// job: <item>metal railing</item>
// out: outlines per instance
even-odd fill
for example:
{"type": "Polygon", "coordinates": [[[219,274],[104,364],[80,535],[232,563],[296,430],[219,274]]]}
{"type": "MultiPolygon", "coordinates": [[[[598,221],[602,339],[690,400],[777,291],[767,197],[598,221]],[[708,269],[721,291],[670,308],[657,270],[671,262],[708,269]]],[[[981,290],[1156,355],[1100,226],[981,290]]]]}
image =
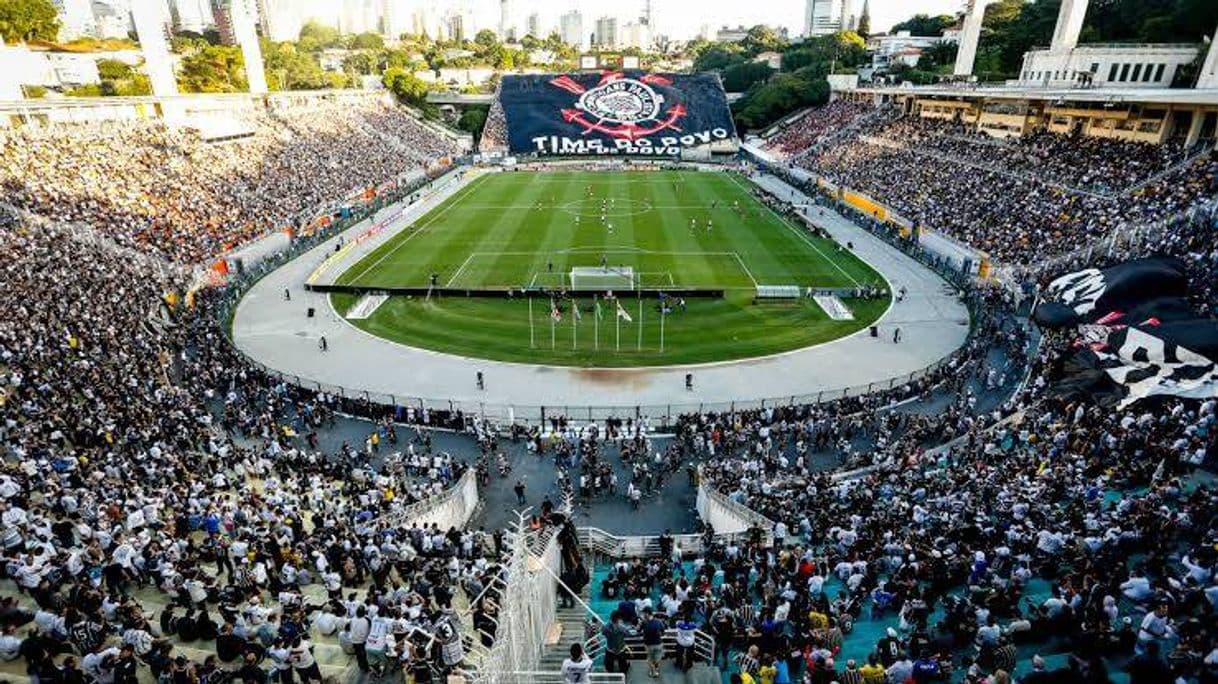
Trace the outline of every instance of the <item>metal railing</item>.
{"type": "MultiPolygon", "coordinates": [[[[748,411],[786,406],[817,405],[889,390],[918,381],[938,371],[952,360],[950,356],[915,371],[867,383],[800,394],[715,402],[678,402],[658,404],[581,405],[555,404],[493,403],[375,392],[326,383],[279,371],[248,356],[233,344],[233,348],[249,366],[276,380],[340,400],[343,412],[352,415],[380,418],[390,411],[413,412],[420,423],[422,414],[440,412],[452,421],[460,413],[464,428],[475,419],[517,423],[525,425],[543,425],[550,417],[563,417],[572,421],[598,422],[610,418],[632,418],[647,422],[652,429],[668,433],[681,415],[748,411]]],[[[296,239],[288,249],[247,267],[244,273],[230,279],[224,300],[217,310],[218,321],[231,343],[231,320],[239,300],[252,286],[275,269],[350,228],[389,205],[414,192],[425,193],[443,186],[451,177],[451,172],[423,186],[401,191],[396,198],[388,195],[360,208],[348,218],[336,222],[323,231],[296,239]]],[[[948,266],[911,254],[954,284],[961,285],[959,274],[948,266]]]]}
{"type": "Polygon", "coordinates": [[[437,524],[443,531],[454,527],[458,529],[463,528],[473,514],[479,502],[476,470],[469,467],[454,485],[432,496],[405,506],[387,515],[384,520],[395,526],[417,522],[421,525],[437,524]]]}

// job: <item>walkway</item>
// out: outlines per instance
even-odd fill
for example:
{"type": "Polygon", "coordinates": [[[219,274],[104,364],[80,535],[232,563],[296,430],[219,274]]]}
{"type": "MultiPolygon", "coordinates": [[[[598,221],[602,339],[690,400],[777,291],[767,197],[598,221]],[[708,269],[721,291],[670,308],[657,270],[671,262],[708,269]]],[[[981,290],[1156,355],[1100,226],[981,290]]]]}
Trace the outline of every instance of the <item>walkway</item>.
{"type": "MultiPolygon", "coordinates": [[[[881,317],[879,338],[871,338],[865,331],[828,343],[760,359],[689,366],[613,370],[544,366],[486,361],[404,346],[360,331],[336,315],[325,295],[304,291],[303,282],[336,246],[332,239],[264,278],[242,299],[233,320],[233,337],[239,349],[256,361],[315,388],[319,383],[331,391],[369,395],[373,400],[484,412],[490,417],[536,420],[542,408],[578,417],[630,414],[637,405],[650,416],[755,405],[763,400],[838,393],[845,389],[880,385],[918,371],[947,356],[964,343],[968,331],[966,307],[943,281],[908,256],[828,209],[819,222],[840,244],[853,243],[855,252],[884,276],[895,290],[904,287],[909,294],[881,317]],[[475,389],[474,371],[484,372],[486,390],[475,389]],[[695,373],[694,391],[684,389],[685,373],[695,373]],[[892,344],[892,331],[901,328],[902,344],[892,344]],[[330,351],[319,352],[319,338],[325,335],[330,351]],[[284,289],[292,291],[291,301],[284,301],[284,289]],[[600,406],[592,411],[568,407],[600,406]],[[305,317],[308,308],[315,309],[315,317],[305,317]]],[[[457,183],[399,214],[377,240],[387,239],[461,185],[457,183]]],[[[778,189],[780,197],[791,197],[791,188],[769,176],[759,181],[764,187],[778,189]]],[[[364,222],[343,234],[349,240],[368,227],[364,222]]],[[[398,211],[390,207],[379,218],[393,217],[398,211]]]]}

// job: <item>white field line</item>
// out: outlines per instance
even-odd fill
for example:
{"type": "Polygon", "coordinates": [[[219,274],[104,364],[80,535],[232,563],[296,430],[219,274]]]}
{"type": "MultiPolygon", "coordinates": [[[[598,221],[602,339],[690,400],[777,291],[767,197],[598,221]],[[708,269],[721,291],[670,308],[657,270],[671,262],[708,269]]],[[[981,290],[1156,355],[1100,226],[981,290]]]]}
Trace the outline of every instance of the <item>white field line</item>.
{"type": "Polygon", "coordinates": [[[451,287],[468,265],[475,255],[475,253],[471,253],[445,285],[445,287],[451,287]]]}
{"type": "MultiPolygon", "coordinates": [[[[760,203],[764,206],[778,219],[781,224],[794,233],[840,272],[856,285],[861,285],[858,281],[846,271],[833,259],[828,256],[802,231],[793,226],[784,218],[768,205],[764,203],[760,203]]],[[[732,173],[728,176],[747,194],[748,190],[732,173]]]]}
{"type": "Polygon", "coordinates": [[[372,264],[361,271],[358,276],[353,277],[349,282],[354,283],[378,266],[410,240],[425,231],[425,229],[458,204],[457,198],[470,190],[481,181],[491,176],[489,174],[478,177],[459,190],[446,200],[449,204],[427,221],[414,230],[404,239],[383,255],[372,264]]]}
{"type": "Polygon", "coordinates": [[[742,258],[736,252],[732,252],[732,254],[743,270],[748,278],[752,281],[754,287],[758,287],[758,281],[754,277],[742,258]]]}

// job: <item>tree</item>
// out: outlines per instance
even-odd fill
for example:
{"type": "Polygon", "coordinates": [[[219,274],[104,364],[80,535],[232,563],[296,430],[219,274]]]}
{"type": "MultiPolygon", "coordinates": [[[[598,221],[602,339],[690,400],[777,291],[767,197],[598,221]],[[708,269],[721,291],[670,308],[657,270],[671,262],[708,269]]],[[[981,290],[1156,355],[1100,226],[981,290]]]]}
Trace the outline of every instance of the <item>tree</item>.
{"type": "Polygon", "coordinates": [[[866,12],[859,18],[856,32],[865,39],[869,37],[871,33],[870,14],[866,12]]]}
{"type": "Polygon", "coordinates": [[[958,51],[958,44],[941,41],[932,44],[923,50],[919,59],[918,68],[927,71],[934,71],[939,68],[954,64],[958,51]]]}
{"type": "Polygon", "coordinates": [[[358,50],[379,50],[384,48],[384,39],[379,34],[368,32],[357,34],[351,41],[350,48],[358,50]]]}
{"type": "Polygon", "coordinates": [[[489,107],[485,106],[475,106],[466,109],[461,115],[456,124],[458,129],[471,133],[476,139],[480,136],[485,124],[488,115],[489,107]]]}
{"type": "Polygon", "coordinates": [[[499,45],[499,39],[495,32],[489,29],[481,29],[475,36],[474,41],[475,45],[479,47],[483,51],[499,45]]]}
{"type": "MultiPolygon", "coordinates": [[[[955,16],[945,14],[934,16],[926,14],[917,14],[909,19],[893,26],[890,32],[908,31],[915,36],[928,36],[933,37],[942,36],[945,30],[955,25],[957,20],[955,16]]],[[[860,25],[860,34],[864,33],[860,25]]]]}
{"type": "Polygon", "coordinates": [[[184,57],[181,61],[178,79],[179,88],[184,92],[207,93],[240,92],[248,89],[244,75],[244,63],[240,48],[233,46],[210,46],[184,57]]]}
{"type": "Polygon", "coordinates": [[[416,106],[420,106],[426,103],[426,96],[429,88],[427,83],[413,74],[401,69],[393,68],[386,71],[382,77],[382,81],[386,88],[395,94],[402,102],[416,106]]]}
{"type": "Polygon", "coordinates": [[[745,98],[738,102],[735,108],[737,126],[742,134],[746,131],[764,128],[792,112],[805,107],[823,104],[829,100],[829,86],[822,73],[811,81],[802,73],[784,73],[776,76],[767,83],[754,90],[745,98]]]}
{"type": "Polygon", "coordinates": [[[331,82],[329,76],[322,70],[315,54],[299,50],[296,44],[290,42],[274,43],[264,39],[261,44],[268,87],[273,90],[315,90],[330,87],[331,82]]]}
{"type": "Polygon", "coordinates": [[[60,26],[57,7],[49,0],[0,0],[0,33],[7,44],[31,40],[56,41],[60,26]]]}
{"type": "Polygon", "coordinates": [[[723,85],[727,92],[744,92],[750,89],[754,84],[765,81],[772,75],[774,70],[767,64],[763,62],[746,62],[731,66],[724,70],[722,74],[723,85]]]}
{"type": "Polygon", "coordinates": [[[342,40],[337,29],[319,23],[315,21],[308,21],[302,27],[297,44],[300,50],[307,52],[314,52],[338,46],[342,40]]]}
{"type": "Polygon", "coordinates": [[[377,71],[377,61],[373,53],[365,51],[348,54],[344,57],[342,63],[343,71],[348,74],[361,75],[370,75],[377,71]]]}
{"type": "Polygon", "coordinates": [[[693,70],[697,72],[716,70],[723,70],[729,66],[743,62],[745,58],[739,45],[735,44],[710,44],[700,51],[694,59],[693,70]]]}
{"type": "Polygon", "coordinates": [[[757,25],[749,29],[741,44],[746,53],[750,55],[756,55],[768,51],[777,51],[786,46],[786,42],[773,28],[763,25],[757,25]]]}

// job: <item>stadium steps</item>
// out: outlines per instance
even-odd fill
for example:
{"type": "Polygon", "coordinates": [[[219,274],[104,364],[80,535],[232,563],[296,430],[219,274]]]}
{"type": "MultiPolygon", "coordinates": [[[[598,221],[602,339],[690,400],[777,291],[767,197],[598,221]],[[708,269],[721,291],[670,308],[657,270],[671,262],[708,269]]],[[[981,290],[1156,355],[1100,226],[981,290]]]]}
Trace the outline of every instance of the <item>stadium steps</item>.
{"type": "MultiPolygon", "coordinates": [[[[572,643],[585,641],[585,623],[588,616],[586,608],[577,602],[574,608],[560,607],[556,609],[554,622],[547,637],[547,644],[536,669],[540,671],[559,671],[564,659],[569,657],[569,650],[572,643]]],[[[586,605],[590,596],[590,589],[586,586],[579,597],[586,605]]]]}
{"type": "MultiPolygon", "coordinates": [[[[351,682],[361,678],[353,657],[343,652],[336,635],[323,636],[310,628],[309,639],[313,646],[314,656],[324,679],[328,682],[351,682]]],[[[169,603],[167,596],[153,587],[136,587],[130,594],[140,604],[153,627],[153,636],[160,639],[158,619],[160,614],[169,603]]],[[[214,640],[183,643],[175,636],[170,639],[173,644],[173,654],[185,656],[196,662],[202,662],[207,656],[216,655],[214,640]]],[[[19,607],[36,613],[38,606],[28,594],[20,593],[15,583],[9,579],[1,579],[0,584],[0,595],[16,597],[19,607]]],[[[0,663],[0,682],[23,682],[27,680],[24,659],[0,663]]],[[[316,584],[304,588],[308,600],[318,602],[324,598],[324,592],[316,584]]],[[[139,670],[139,681],[151,684],[155,681],[146,665],[139,670]]],[[[31,622],[18,628],[18,636],[26,635],[35,624],[31,622]]],[[[107,645],[117,645],[121,643],[120,635],[110,635],[107,639],[107,645]]],[[[209,613],[213,619],[219,621],[218,610],[215,606],[209,606],[209,613]]],[[[221,663],[221,667],[235,670],[239,662],[221,663]]],[[[278,607],[277,602],[271,601],[266,604],[271,607],[278,607]]],[[[56,657],[57,662],[62,660],[67,654],[56,657]]],[[[264,668],[270,664],[264,661],[264,668]]]]}

